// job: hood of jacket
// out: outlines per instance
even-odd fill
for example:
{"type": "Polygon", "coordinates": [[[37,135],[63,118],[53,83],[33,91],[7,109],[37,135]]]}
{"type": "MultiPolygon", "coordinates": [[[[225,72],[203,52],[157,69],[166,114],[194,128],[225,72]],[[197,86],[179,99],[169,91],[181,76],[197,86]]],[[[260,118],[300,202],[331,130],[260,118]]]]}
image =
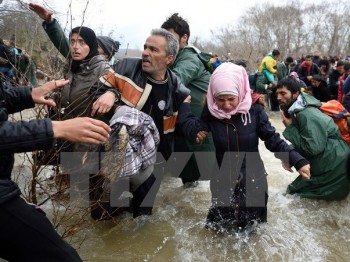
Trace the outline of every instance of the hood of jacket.
{"type": "MultiPolygon", "coordinates": [[[[80,74],[85,75],[89,75],[93,73],[96,68],[101,67],[101,63],[102,64],[108,69],[109,68],[108,63],[108,61],[106,61],[105,57],[101,55],[97,55],[88,60],[83,60],[81,64],[80,63],[80,68],[78,72],[80,74]]],[[[106,70],[105,68],[104,70],[106,70]]]]}
{"type": "Polygon", "coordinates": [[[305,93],[301,92],[297,99],[291,106],[288,110],[288,113],[291,115],[299,112],[310,106],[317,107],[319,108],[322,104],[319,100],[312,96],[305,93]]]}

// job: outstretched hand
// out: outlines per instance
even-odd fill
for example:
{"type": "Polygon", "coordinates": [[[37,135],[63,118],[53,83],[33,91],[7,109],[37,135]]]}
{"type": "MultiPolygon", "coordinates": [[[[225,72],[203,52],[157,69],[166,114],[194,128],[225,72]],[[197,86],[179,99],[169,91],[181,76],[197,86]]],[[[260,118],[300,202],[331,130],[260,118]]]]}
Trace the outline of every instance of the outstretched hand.
{"type": "MultiPolygon", "coordinates": [[[[309,180],[311,176],[310,171],[310,165],[308,164],[304,166],[299,169],[298,172],[303,178],[303,179],[308,180],[309,180]]],[[[282,167],[286,170],[290,172],[294,172],[293,171],[290,164],[282,161],[282,167]]]]}
{"type": "Polygon", "coordinates": [[[84,143],[97,144],[101,143],[106,142],[109,136],[111,129],[107,124],[99,120],[94,119],[87,117],[80,117],[62,121],[52,121],[52,125],[53,129],[54,137],[57,138],[73,142],[84,143]]]}
{"type": "Polygon", "coordinates": [[[62,79],[60,80],[55,80],[47,82],[44,84],[38,87],[32,89],[32,98],[34,102],[34,103],[39,104],[51,106],[55,107],[56,106],[55,102],[51,99],[47,99],[47,95],[48,95],[56,89],[64,86],[69,83],[69,80],[66,80],[62,79]]]}
{"type": "Polygon", "coordinates": [[[29,3],[28,5],[29,9],[33,11],[41,18],[45,21],[47,22],[51,22],[53,18],[52,19],[53,12],[52,12],[48,10],[44,7],[40,5],[33,3],[29,3]]]}

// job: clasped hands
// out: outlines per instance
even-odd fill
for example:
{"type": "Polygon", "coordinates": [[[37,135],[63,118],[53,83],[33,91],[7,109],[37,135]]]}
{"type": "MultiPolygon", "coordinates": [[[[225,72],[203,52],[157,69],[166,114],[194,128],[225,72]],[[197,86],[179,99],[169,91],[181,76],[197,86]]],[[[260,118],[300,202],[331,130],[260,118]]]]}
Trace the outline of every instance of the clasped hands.
{"type": "MultiPolygon", "coordinates": [[[[308,164],[306,165],[305,165],[298,170],[297,170],[300,175],[301,175],[303,179],[308,180],[311,178],[310,167],[310,165],[308,164]]],[[[282,167],[286,170],[290,172],[294,172],[293,171],[290,164],[282,161],[282,167]]]]}
{"type": "Polygon", "coordinates": [[[197,144],[201,144],[207,136],[208,134],[208,132],[206,131],[200,131],[199,133],[198,131],[196,138],[196,142],[197,144]]]}

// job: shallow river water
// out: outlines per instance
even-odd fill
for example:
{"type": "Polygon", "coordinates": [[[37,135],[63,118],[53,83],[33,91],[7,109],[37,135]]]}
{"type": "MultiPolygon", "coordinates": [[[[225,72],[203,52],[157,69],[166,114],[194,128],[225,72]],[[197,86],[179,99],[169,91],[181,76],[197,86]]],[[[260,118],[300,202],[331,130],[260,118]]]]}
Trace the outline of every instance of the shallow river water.
{"type": "MultiPolygon", "coordinates": [[[[350,261],[350,196],[339,202],[331,202],[303,199],[285,194],[286,187],[297,176],[297,172],[291,173],[283,170],[279,161],[260,143],[260,152],[265,164],[268,175],[269,191],[268,214],[268,223],[259,226],[252,233],[217,234],[207,230],[204,227],[211,196],[209,188],[209,181],[200,181],[199,186],[194,188],[184,188],[179,178],[168,177],[163,180],[156,199],[156,204],[151,217],[139,217],[134,220],[130,214],[125,214],[113,221],[92,222],[88,229],[81,230],[77,235],[78,240],[84,240],[78,250],[84,261],[104,262],[115,261],[251,261],[350,261]]],[[[271,121],[278,131],[284,130],[280,118],[277,114],[271,116],[271,121]]]]}
{"type": "MultiPolygon", "coordinates": [[[[134,220],[129,213],[116,221],[98,222],[91,228],[80,233],[87,239],[78,251],[86,261],[217,261],[349,261],[350,255],[350,197],[340,202],[332,202],[308,200],[285,194],[286,187],[297,176],[297,172],[291,173],[283,170],[279,161],[260,143],[260,151],[268,173],[269,191],[268,214],[268,223],[260,226],[251,234],[243,233],[230,235],[213,233],[204,228],[207,212],[210,205],[209,181],[200,181],[199,186],[195,188],[184,188],[180,179],[169,177],[163,180],[157,196],[153,215],[147,219],[140,217],[134,220]]],[[[271,115],[271,121],[278,131],[283,130],[279,115],[271,115]]]]}

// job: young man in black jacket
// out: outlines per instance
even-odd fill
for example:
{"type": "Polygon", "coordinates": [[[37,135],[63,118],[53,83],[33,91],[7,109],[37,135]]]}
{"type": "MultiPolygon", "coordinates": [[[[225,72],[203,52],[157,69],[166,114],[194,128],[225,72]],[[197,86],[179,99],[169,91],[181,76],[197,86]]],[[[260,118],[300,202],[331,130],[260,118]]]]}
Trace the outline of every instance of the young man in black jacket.
{"type": "Polygon", "coordinates": [[[110,131],[109,126],[102,122],[88,117],[78,118],[62,121],[53,121],[46,119],[16,122],[8,121],[8,115],[29,108],[34,107],[35,103],[44,105],[55,106],[54,101],[46,99],[47,95],[58,87],[62,87],[67,84],[68,80],[59,80],[49,82],[37,88],[24,87],[4,88],[0,85],[0,215],[0,257],[10,261],[82,261],[76,251],[60,237],[42,211],[36,206],[27,202],[21,195],[20,190],[15,182],[10,179],[14,163],[14,153],[25,152],[36,150],[46,150],[52,147],[55,138],[76,142],[98,144],[106,141],[110,131]]]}

